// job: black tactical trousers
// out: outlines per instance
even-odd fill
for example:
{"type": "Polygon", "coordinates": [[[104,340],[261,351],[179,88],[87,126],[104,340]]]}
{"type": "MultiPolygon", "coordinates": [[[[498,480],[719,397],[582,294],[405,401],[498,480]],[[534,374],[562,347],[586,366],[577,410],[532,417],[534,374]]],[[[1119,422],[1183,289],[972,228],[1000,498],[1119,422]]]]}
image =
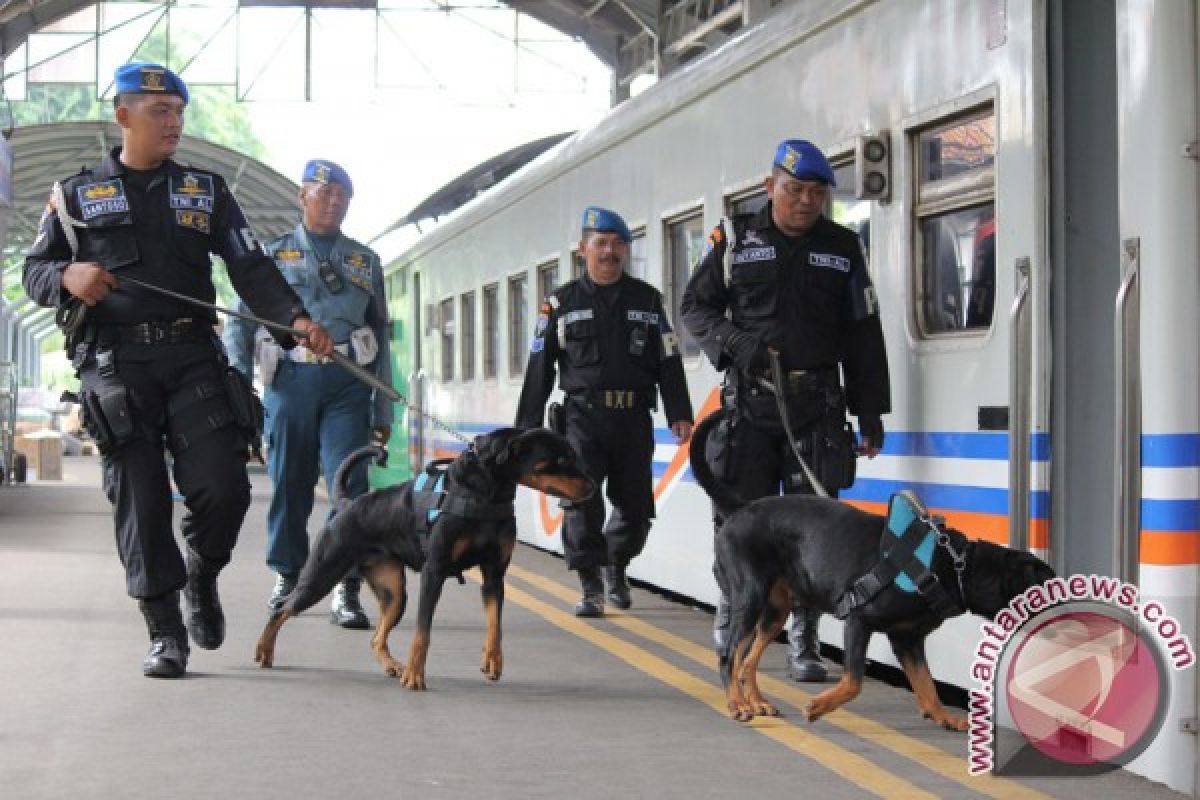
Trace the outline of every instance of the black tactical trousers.
{"type": "MultiPolygon", "coordinates": [[[[782,494],[815,494],[795,456],[785,433],[761,430],[745,418],[737,418],[729,429],[723,423],[713,434],[713,438],[723,438],[715,453],[710,440],[709,461],[716,476],[734,489],[746,501],[782,494]]],[[[811,469],[816,469],[809,447],[809,428],[795,432],[803,456],[811,469]]],[[[718,534],[724,521],[714,507],[714,529],[718,534]]],[[[825,486],[830,497],[838,497],[838,488],[825,486]]]]}
{"type": "Polygon", "coordinates": [[[647,539],[651,520],[655,512],[653,495],[652,466],[654,447],[652,419],[648,409],[609,410],[576,397],[566,402],[566,436],[579,454],[585,471],[598,487],[605,481],[605,493],[614,510],[605,525],[604,499],[599,490],[588,500],[567,508],[563,536],[564,551],[569,570],[610,565],[625,566],[642,551],[647,539]]]}
{"type": "MultiPolygon", "coordinates": [[[[110,443],[104,454],[104,489],[114,508],[116,543],[126,574],[128,595],[145,599],[183,588],[186,582],[185,564],[173,535],[173,503],[164,448],[173,455],[172,474],[186,505],[181,532],[188,547],[216,570],[228,563],[250,501],[250,487],[246,471],[247,445],[244,434],[234,425],[221,379],[222,366],[214,342],[190,342],[152,345],[117,345],[111,349],[113,365],[101,374],[94,351],[80,369],[81,393],[125,394],[132,428],[125,441],[110,443]]],[[[95,436],[96,420],[87,420],[89,431],[95,436]]],[[[109,403],[110,411],[120,403],[109,403]]]]}

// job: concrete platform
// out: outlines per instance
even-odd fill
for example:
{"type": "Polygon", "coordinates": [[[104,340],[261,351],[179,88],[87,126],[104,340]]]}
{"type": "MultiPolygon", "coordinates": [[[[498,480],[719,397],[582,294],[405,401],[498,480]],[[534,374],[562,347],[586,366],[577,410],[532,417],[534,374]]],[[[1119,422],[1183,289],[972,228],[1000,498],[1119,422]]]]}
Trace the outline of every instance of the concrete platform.
{"type": "MultiPolygon", "coordinates": [[[[214,653],[193,648],[189,676],[181,681],[148,680],[139,674],[147,636],[115,555],[110,507],[100,490],[96,459],[68,456],[63,481],[2,490],[0,502],[0,795],[15,800],[46,798],[490,798],[771,798],[948,797],[1179,798],[1178,794],[1124,772],[1085,780],[1016,781],[967,777],[964,736],[937,729],[919,717],[911,694],[871,680],[852,707],[810,726],[797,711],[809,695],[783,677],[783,646],[767,651],[765,690],[787,716],[743,725],[728,720],[708,643],[711,615],[638,589],[632,612],[579,621],[568,613],[578,590],[559,558],[520,547],[509,579],[504,618],[505,674],[492,684],[477,671],[484,627],[477,583],[447,583],[435,622],[428,666],[429,691],[413,694],[380,672],[367,646],[370,634],[330,626],[325,603],[283,628],[273,670],[259,669],[251,660],[273,578],[263,563],[267,478],[254,475],[254,500],[233,561],[220,580],[230,630],[225,645],[214,653]]],[[[394,654],[407,653],[412,608],[391,641],[394,654]]]]}

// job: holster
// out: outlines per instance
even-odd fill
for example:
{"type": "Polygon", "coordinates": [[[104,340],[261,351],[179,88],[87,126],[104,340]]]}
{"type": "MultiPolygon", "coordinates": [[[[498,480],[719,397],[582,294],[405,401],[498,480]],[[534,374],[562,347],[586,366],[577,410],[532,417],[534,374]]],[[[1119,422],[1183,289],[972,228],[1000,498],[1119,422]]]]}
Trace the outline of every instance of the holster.
{"type": "Polygon", "coordinates": [[[549,429],[560,435],[566,435],[566,415],[564,405],[557,402],[549,404],[547,408],[547,425],[549,429]]]}
{"type": "Polygon", "coordinates": [[[106,455],[114,452],[134,436],[135,428],[129,402],[128,392],[125,387],[106,387],[98,391],[85,391],[80,396],[84,426],[92,436],[101,452],[106,455]]]}
{"type": "Polygon", "coordinates": [[[263,460],[261,451],[262,437],[264,428],[265,414],[263,406],[256,391],[239,370],[231,366],[227,366],[221,371],[226,395],[235,424],[243,433],[252,452],[259,461],[263,460]]]}
{"type": "Polygon", "coordinates": [[[854,431],[842,412],[835,413],[831,411],[809,435],[810,446],[809,450],[813,462],[811,466],[818,478],[827,490],[831,490],[847,488],[853,485],[856,475],[856,455],[854,431]]]}

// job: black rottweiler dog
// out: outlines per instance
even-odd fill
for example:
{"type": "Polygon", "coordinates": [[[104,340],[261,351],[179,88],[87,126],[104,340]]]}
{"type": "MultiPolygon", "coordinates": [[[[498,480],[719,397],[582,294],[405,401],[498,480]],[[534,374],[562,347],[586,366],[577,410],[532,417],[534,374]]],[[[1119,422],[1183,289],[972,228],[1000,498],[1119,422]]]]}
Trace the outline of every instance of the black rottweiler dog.
{"type": "MultiPolygon", "coordinates": [[[[726,518],[715,543],[717,580],[732,604],[731,627],[719,664],[731,716],[739,720],[780,713],[760,694],[755,673],[764,650],[780,631],[796,599],[804,606],[832,613],[847,590],[879,563],[886,519],[824,497],[794,495],[764,498],[747,504],[713,474],[705,454],[707,436],[723,416],[720,412],[706,418],[693,433],[690,457],[693,474],[726,518]]],[[[924,596],[899,590],[893,583],[847,614],[844,628],[844,672],[839,684],[815,697],[804,710],[811,722],[854,699],[861,690],[869,638],[873,632],[885,632],[911,684],[923,715],[952,730],[966,730],[966,720],[942,707],[926,661],[924,641],[949,615],[936,612],[924,596]]],[[[952,550],[966,557],[960,585],[950,551],[938,545],[930,568],[957,608],[991,618],[1022,592],[1055,576],[1050,567],[1031,554],[968,538],[954,529],[945,529],[952,550]]]]}
{"type": "Polygon", "coordinates": [[[344,496],[349,471],[366,458],[383,459],[384,449],[370,445],[351,454],[338,469],[334,481],[336,514],[327,525],[281,609],[271,616],[257,644],[255,659],[262,667],[272,667],[276,638],[286,619],[301,613],[325,597],[351,568],[359,565],[380,606],[380,619],[370,646],[387,675],[399,677],[407,689],[426,689],[425,670],[432,619],[446,577],[478,565],[482,574],[482,595],[487,622],[481,670],[490,680],[497,680],[502,672],[501,619],[505,576],[516,541],[516,524],[512,506],[518,484],[576,502],[589,498],[595,487],[581,469],[574,450],[564,437],[545,429],[501,429],[476,438],[472,446],[449,464],[437,513],[431,524],[417,516],[430,514],[423,502],[415,502],[414,481],[366,493],[348,502],[344,496]],[[422,572],[416,629],[406,666],[392,659],[386,638],[404,615],[407,599],[404,567],[422,572]],[[418,531],[428,528],[426,542],[418,531]]]}

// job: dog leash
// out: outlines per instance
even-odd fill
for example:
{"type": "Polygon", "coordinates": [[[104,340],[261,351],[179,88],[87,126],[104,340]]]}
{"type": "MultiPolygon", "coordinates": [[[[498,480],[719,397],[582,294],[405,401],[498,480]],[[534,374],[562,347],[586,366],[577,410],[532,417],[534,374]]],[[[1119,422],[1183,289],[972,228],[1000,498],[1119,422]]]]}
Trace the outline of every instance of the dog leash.
{"type": "MultiPolygon", "coordinates": [[[[398,403],[410,413],[420,417],[469,447],[473,441],[431,414],[414,406],[407,397],[357,364],[348,356],[335,350],[330,353],[331,359],[358,379],[381,392],[392,401],[398,403]]],[[[252,314],[238,311],[214,304],[128,276],[118,276],[118,281],[126,281],[147,290],[208,310],[253,322],[271,330],[287,334],[300,339],[307,338],[305,332],[266,320],[252,314]]],[[[59,307],[56,318],[65,333],[75,332],[84,322],[87,307],[77,298],[71,298],[59,307]]]]}
{"type": "Polygon", "coordinates": [[[771,365],[772,378],[775,384],[760,377],[759,383],[773,393],[776,399],[777,406],[788,442],[808,481],[818,496],[829,499],[829,493],[813,472],[802,455],[798,444],[793,434],[785,401],[783,373],[778,351],[768,348],[771,365]]]}

